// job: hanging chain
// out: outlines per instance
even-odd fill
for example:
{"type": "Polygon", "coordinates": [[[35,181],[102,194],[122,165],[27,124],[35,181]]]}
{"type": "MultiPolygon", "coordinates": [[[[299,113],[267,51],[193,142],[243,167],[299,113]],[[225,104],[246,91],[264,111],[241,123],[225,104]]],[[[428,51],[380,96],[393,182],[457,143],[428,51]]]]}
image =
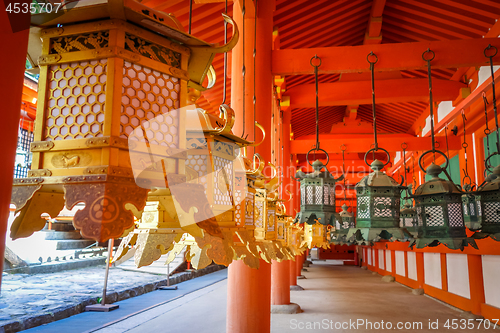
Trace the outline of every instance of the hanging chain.
{"type": "Polygon", "coordinates": [[[413,183],[412,181],[413,191],[415,191],[417,184],[417,182],[415,174],[415,170],[414,166],[415,166],[414,160],[415,160],[413,153],[412,156],[412,177],[413,183]]]}
{"type": "MultiPolygon", "coordinates": [[[[408,146],[404,141],[403,144],[401,146],[403,150],[403,157],[404,173],[404,177],[405,185],[406,189],[407,197],[409,196],[409,192],[407,184],[407,175],[406,158],[406,150],[408,146]]],[[[404,199],[405,203],[407,198],[404,199]]]]}
{"type": "MultiPolygon", "coordinates": [[[[449,160],[449,151],[448,136],[447,132],[448,128],[448,125],[446,125],[445,128],[445,136],[446,144],[447,156],[449,160]]],[[[448,165],[448,173],[450,173],[451,175],[450,167],[449,163],[448,165]]]]}
{"type": "MultiPolygon", "coordinates": [[[[256,52],[257,30],[257,24],[258,6],[257,0],[255,0],[255,18],[254,35],[254,39],[253,60],[253,77],[254,75],[253,82],[253,118],[255,124],[256,116],[256,52]]],[[[253,137],[255,141],[255,126],[253,126],[253,137]]]]}
{"type": "Polygon", "coordinates": [[[465,168],[461,170],[464,172],[464,176],[462,180],[463,188],[467,190],[468,190],[467,187],[470,189],[472,185],[472,180],[468,173],[468,169],[467,154],[468,143],[466,141],[466,118],[464,110],[462,108],[461,112],[463,123],[463,137],[464,135],[462,146],[464,149],[465,164],[465,168]],[[466,182],[468,179],[468,183],[466,182]]]}
{"type": "Polygon", "coordinates": [[[496,142],[497,154],[500,154],[500,139],[499,128],[498,115],[496,102],[495,81],[494,77],[493,58],[497,53],[498,51],[496,47],[489,45],[488,45],[486,49],[484,51],[484,55],[489,58],[490,64],[491,77],[492,85],[492,99],[495,118],[496,130],[497,141],[496,142]],[[485,53],[491,49],[494,49],[494,54],[487,56],[485,53]]]}
{"type": "Polygon", "coordinates": [[[372,51],[367,57],[367,61],[368,61],[370,65],[371,77],[372,99],[372,110],[373,118],[374,140],[374,154],[378,149],[377,133],[376,118],[376,109],[375,100],[374,69],[374,65],[378,62],[378,58],[372,51]],[[370,57],[374,57],[376,61],[370,61],[370,57]]]}
{"type": "Polygon", "coordinates": [[[487,153],[485,157],[485,161],[486,161],[486,157],[490,155],[489,135],[491,132],[488,126],[488,122],[487,105],[489,104],[486,97],[486,95],[483,91],[482,95],[484,104],[485,118],[485,128],[484,132],[486,139],[486,143],[487,153]]]}
{"type": "MultiPolygon", "coordinates": [[[[227,52],[224,52],[224,71],[223,90],[223,97],[222,104],[226,104],[226,99],[227,79],[227,64],[228,60],[227,56],[227,52]]],[[[227,27],[228,23],[225,19],[224,22],[224,45],[227,44],[227,27]]],[[[226,16],[228,12],[228,2],[229,1],[225,0],[225,12],[226,16]]]]}
{"type": "Polygon", "coordinates": [[[192,10],[193,0],[190,0],[189,11],[189,18],[188,29],[188,33],[191,34],[192,28],[192,10]]]}
{"type": "Polygon", "coordinates": [[[346,184],[345,167],[345,154],[346,146],[342,144],[340,148],[341,148],[342,153],[342,157],[343,173],[343,178],[344,196],[344,204],[346,200],[346,184]]]}
{"type": "Polygon", "coordinates": [[[246,121],[246,87],[245,83],[246,79],[245,54],[245,12],[246,14],[245,0],[243,0],[242,9],[242,55],[243,53],[242,60],[242,72],[243,82],[242,80],[243,100],[242,110],[243,118],[243,129],[241,137],[243,138],[245,137],[246,121]]]}
{"type": "Polygon", "coordinates": [[[434,155],[434,162],[435,160],[435,153],[436,149],[435,148],[434,127],[433,101],[432,86],[431,64],[430,63],[434,58],[435,57],[435,53],[431,50],[428,48],[429,49],[422,54],[422,59],[427,62],[428,75],[429,91],[429,99],[430,117],[431,133],[432,147],[432,151],[434,155]],[[425,55],[427,54],[432,54],[432,57],[426,59],[425,55]]]}
{"type": "Polygon", "coordinates": [[[311,58],[310,63],[314,68],[315,80],[315,89],[316,111],[315,109],[316,115],[316,145],[315,149],[318,150],[320,149],[319,134],[319,104],[318,83],[318,69],[320,65],[321,67],[321,60],[316,54],[315,56],[311,58]],[[318,65],[313,64],[313,60],[317,60],[319,61],[318,65]]]}

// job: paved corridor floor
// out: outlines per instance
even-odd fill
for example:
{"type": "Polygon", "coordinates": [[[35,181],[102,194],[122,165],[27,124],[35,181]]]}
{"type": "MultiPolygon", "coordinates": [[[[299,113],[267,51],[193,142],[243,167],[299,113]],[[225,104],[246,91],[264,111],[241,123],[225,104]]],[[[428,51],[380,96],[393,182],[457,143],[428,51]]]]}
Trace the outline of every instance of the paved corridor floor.
{"type": "MultiPolygon", "coordinates": [[[[477,329],[477,322],[474,329],[460,329],[460,322],[467,319],[461,316],[461,311],[429,297],[413,295],[410,289],[397,283],[382,282],[380,275],[352,266],[335,265],[331,262],[314,261],[304,274],[307,279],[298,281],[305,291],[291,291],[291,301],[300,305],[305,312],[298,314],[272,314],[271,330],[273,333],[296,332],[378,332],[382,331],[421,332],[481,332],[485,329],[477,329]],[[446,329],[444,325],[448,320],[451,325],[453,318],[459,325],[458,329],[446,329]],[[397,329],[398,322],[402,325],[403,329],[397,329]],[[356,326],[352,322],[361,324],[356,326]]],[[[141,300],[145,295],[134,298],[148,311],[139,310],[134,313],[119,316],[119,311],[126,311],[126,306],[109,314],[84,313],[64,320],[73,328],[69,332],[91,332],[108,333],[129,332],[133,333],[150,332],[202,333],[207,332],[220,333],[225,332],[227,285],[227,281],[222,275],[225,270],[196,279],[198,288],[188,293],[184,292],[174,297],[173,291],[156,291],[149,294],[160,293],[166,301],[170,296],[170,301],[158,302],[159,296],[151,299],[151,304],[141,300]],[[78,330],[78,316],[86,316],[87,321],[97,317],[106,319],[106,315],[112,315],[113,319],[90,330],[78,330]]],[[[37,332],[63,332],[56,322],[30,331],[37,332]]],[[[133,298],[122,302],[134,302],[133,298]]],[[[183,282],[178,287],[183,290],[183,282]]]]}

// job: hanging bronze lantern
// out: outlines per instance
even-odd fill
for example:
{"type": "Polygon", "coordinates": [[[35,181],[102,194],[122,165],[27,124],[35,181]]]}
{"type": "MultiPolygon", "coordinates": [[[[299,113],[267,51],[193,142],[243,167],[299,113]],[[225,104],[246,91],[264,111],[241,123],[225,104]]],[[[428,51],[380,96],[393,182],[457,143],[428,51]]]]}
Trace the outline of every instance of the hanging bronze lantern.
{"type": "MultiPolygon", "coordinates": [[[[488,237],[488,236],[497,241],[500,241],[500,164],[492,170],[493,172],[483,184],[478,189],[475,193],[479,203],[478,208],[479,222],[481,226],[480,230],[473,235],[473,238],[480,239],[488,237]]],[[[498,154],[496,152],[489,157],[496,155],[498,154]]]]}
{"type": "Polygon", "coordinates": [[[354,217],[352,213],[348,211],[348,206],[344,203],[342,206],[342,210],[339,214],[339,219],[336,219],[335,224],[335,228],[330,229],[330,243],[337,245],[350,244],[350,242],[346,239],[350,229],[355,229],[355,221],[354,217]]]}
{"type": "MultiPolygon", "coordinates": [[[[480,200],[481,196],[476,195],[472,193],[467,193],[462,196],[462,200],[464,216],[464,222],[466,227],[472,231],[476,231],[481,229],[481,215],[480,217],[481,202],[480,200]]],[[[464,190],[468,192],[471,188],[464,187],[464,190]]]]}
{"type": "Polygon", "coordinates": [[[417,217],[415,208],[408,202],[406,202],[400,212],[400,228],[406,228],[406,229],[411,231],[416,230],[417,222],[417,217]]]}
{"type": "Polygon", "coordinates": [[[357,242],[361,244],[366,244],[383,239],[394,241],[399,240],[404,241],[412,237],[406,229],[399,228],[400,218],[400,205],[401,191],[406,188],[401,184],[398,184],[395,180],[381,170],[390,162],[390,156],[386,149],[378,147],[377,136],[375,99],[374,76],[374,66],[378,59],[372,51],[367,57],[370,67],[371,72],[372,92],[373,123],[374,133],[374,147],[366,152],[364,159],[368,166],[367,158],[370,152],[374,153],[380,150],[386,153],[388,161],[384,164],[376,158],[370,165],[373,172],[366,176],[355,186],[357,198],[357,205],[356,228],[349,230],[347,238],[349,242],[357,242]]]}
{"type": "MultiPolygon", "coordinates": [[[[478,188],[474,196],[476,200],[479,229],[472,237],[476,239],[480,239],[490,237],[496,241],[500,241],[500,165],[493,168],[489,162],[492,157],[500,154],[500,133],[496,130],[496,151],[490,154],[485,161],[485,167],[488,171],[492,172],[478,188]]],[[[495,121],[498,125],[498,113],[496,99],[495,84],[493,62],[493,58],[497,53],[497,48],[493,46],[489,45],[484,51],[485,56],[489,58],[492,83],[492,98],[495,121]]],[[[486,125],[485,134],[489,135],[487,112],[485,98],[485,115],[486,125]]],[[[489,150],[489,140],[488,142],[488,152],[489,150]]]]}
{"type": "Polygon", "coordinates": [[[441,243],[451,249],[459,249],[463,250],[464,247],[470,245],[477,249],[477,245],[473,239],[467,237],[463,216],[462,196],[463,194],[451,180],[451,178],[446,171],[448,164],[448,157],[443,153],[435,149],[433,107],[432,92],[431,69],[430,62],[435,56],[433,51],[428,50],[423,53],[422,57],[427,63],[428,69],[430,100],[430,116],[432,149],[423,153],[419,159],[419,165],[422,170],[433,178],[418,187],[412,197],[415,199],[415,206],[418,222],[418,232],[417,239],[410,243],[411,247],[415,246],[418,248],[437,246],[441,243]],[[442,155],[446,161],[445,166],[441,167],[433,163],[425,170],[422,165],[423,157],[430,153],[436,154],[436,152],[442,155]],[[445,173],[449,180],[445,180],[438,177],[441,172],[445,173]]]}
{"type": "MultiPolygon", "coordinates": [[[[139,146],[143,143],[157,146],[151,151],[145,151],[145,163],[149,164],[149,158],[163,161],[169,167],[157,173],[164,188],[167,175],[178,182],[184,182],[185,142],[175,135],[185,128],[185,120],[177,111],[184,106],[188,87],[204,89],[201,84],[209,71],[214,54],[230,50],[238,40],[237,30],[229,43],[221,47],[214,47],[182,31],[175,18],[133,1],[114,1],[72,8],[69,14],[54,17],[51,21],[45,22],[46,14],[33,15],[28,58],[37,60],[40,72],[38,110],[32,146],[33,160],[29,178],[15,180],[12,199],[17,211],[22,211],[13,224],[10,235],[14,238],[28,236],[44,227],[46,221],[38,216],[45,212],[55,217],[63,207],[71,208],[82,201],[86,207],[76,212],[72,223],[85,237],[101,241],[119,237],[134,225],[134,214],[127,207],[132,206],[139,212],[145,206],[148,191],[156,185],[153,180],[135,176],[128,153],[136,144],[127,139],[134,130],[155,119],[159,128],[144,128],[143,142],[136,142],[139,146]],[[166,121],[160,121],[158,117],[164,117],[166,121]]],[[[225,15],[226,22],[234,23],[225,15]]]]}

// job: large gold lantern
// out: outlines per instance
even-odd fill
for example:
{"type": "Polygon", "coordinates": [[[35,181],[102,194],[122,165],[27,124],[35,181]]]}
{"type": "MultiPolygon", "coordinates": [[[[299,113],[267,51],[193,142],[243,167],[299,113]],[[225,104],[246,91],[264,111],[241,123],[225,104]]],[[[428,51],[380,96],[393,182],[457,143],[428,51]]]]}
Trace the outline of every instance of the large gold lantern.
{"type": "Polygon", "coordinates": [[[176,110],[185,105],[188,86],[200,89],[215,53],[227,51],[234,46],[238,39],[237,28],[231,41],[222,47],[216,48],[184,32],[173,17],[150,9],[134,1],[124,0],[78,7],[48,22],[42,22],[42,15],[33,15],[29,54],[29,58],[38,62],[40,73],[38,106],[34,141],[31,146],[33,157],[32,169],[27,179],[16,179],[11,200],[20,214],[13,223],[11,234],[12,238],[25,237],[44,227],[46,221],[39,216],[45,212],[55,217],[63,207],[72,208],[76,203],[84,202],[86,207],[75,214],[73,222],[84,237],[102,241],[118,237],[135,225],[132,211],[139,212],[145,207],[148,190],[159,185],[155,181],[160,180],[167,189],[172,182],[185,183],[186,142],[179,134],[185,126],[185,118],[176,110]],[[147,146],[143,162],[145,171],[155,177],[136,177],[129,156],[129,149],[134,149],[134,145],[147,146]],[[143,131],[143,141],[130,142],[129,137],[137,127],[143,131]],[[158,173],[151,170],[150,160],[162,164],[158,173]]]}

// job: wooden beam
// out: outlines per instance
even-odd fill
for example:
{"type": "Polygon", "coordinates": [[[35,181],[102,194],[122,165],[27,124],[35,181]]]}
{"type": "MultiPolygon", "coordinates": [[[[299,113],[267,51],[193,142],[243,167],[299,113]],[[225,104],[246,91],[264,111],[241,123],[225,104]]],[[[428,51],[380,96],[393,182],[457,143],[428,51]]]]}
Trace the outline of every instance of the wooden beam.
{"type": "MultiPolygon", "coordinates": [[[[371,85],[371,81],[358,81],[354,82],[345,82],[319,83],[319,106],[325,106],[363,104],[369,104],[372,102],[371,85]]],[[[381,80],[375,82],[375,88],[377,103],[417,102],[418,101],[427,102],[429,97],[428,83],[428,79],[396,79],[394,80],[381,80]]],[[[307,84],[294,87],[286,91],[286,96],[290,96],[291,108],[306,108],[315,106],[315,84],[307,84]]],[[[433,96],[435,101],[452,100],[456,98],[460,89],[467,86],[463,83],[456,81],[437,79],[433,79],[433,96]]]]}
{"type": "MultiPolygon", "coordinates": [[[[429,48],[437,55],[431,63],[433,69],[481,66],[486,65],[488,60],[483,53],[484,49],[490,44],[500,49],[500,38],[482,38],[477,39],[430,41],[423,42],[370,45],[312,48],[273,50],[272,55],[272,69],[273,75],[285,75],[314,74],[314,69],[310,64],[310,59],[315,55],[321,58],[322,62],[319,72],[323,74],[366,72],[370,70],[366,57],[372,51],[376,54],[379,60],[375,66],[375,71],[418,70],[426,70],[426,63],[422,58],[422,53],[429,48]]],[[[494,64],[500,64],[500,52],[494,59],[494,64]]]]}
{"type": "MultiPolygon", "coordinates": [[[[327,135],[320,135],[320,140],[321,148],[326,150],[329,153],[341,153],[340,145],[345,145],[348,152],[365,152],[369,150],[373,142],[372,135],[360,135],[357,137],[347,138],[343,136],[327,135]]],[[[419,151],[431,149],[431,137],[414,137],[402,136],[399,138],[392,135],[391,136],[379,135],[378,138],[379,147],[383,148],[390,152],[402,151],[401,145],[404,141],[408,146],[407,151],[419,151]]],[[[290,141],[290,150],[291,154],[306,154],[315,144],[315,139],[299,139],[290,141]]],[[[457,150],[461,148],[460,137],[450,136],[448,139],[448,145],[450,150],[457,150]]],[[[446,139],[442,136],[435,137],[439,147],[446,147],[446,139]]]]}

